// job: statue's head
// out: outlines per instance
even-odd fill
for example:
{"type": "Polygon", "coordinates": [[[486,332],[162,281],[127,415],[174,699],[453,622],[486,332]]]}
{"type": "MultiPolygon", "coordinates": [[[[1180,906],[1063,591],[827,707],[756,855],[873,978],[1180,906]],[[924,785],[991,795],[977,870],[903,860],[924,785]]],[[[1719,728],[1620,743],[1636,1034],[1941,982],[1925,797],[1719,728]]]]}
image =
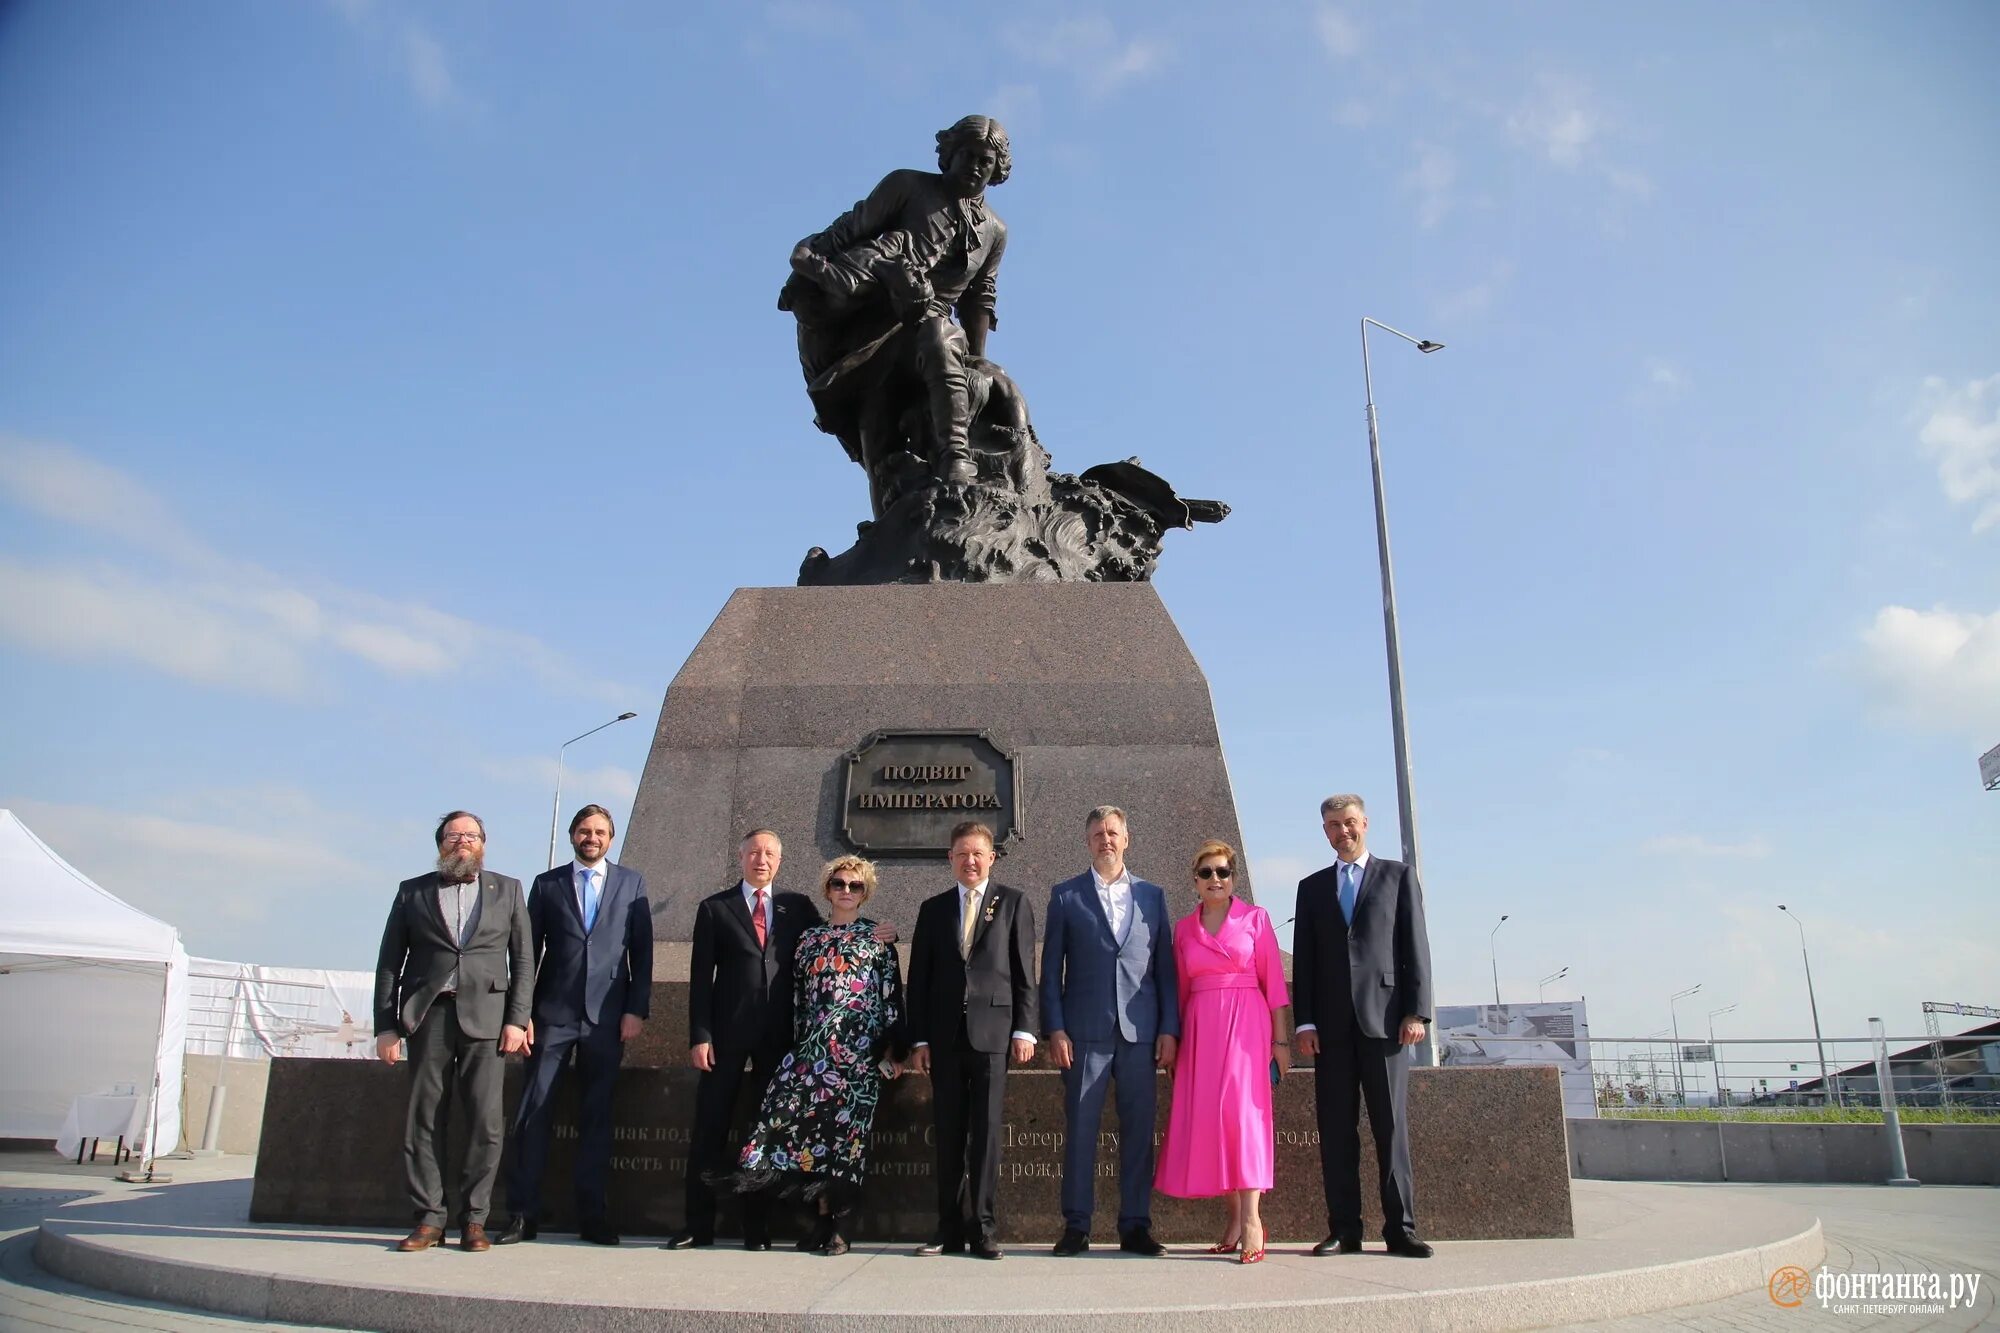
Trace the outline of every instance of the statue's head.
{"type": "Polygon", "coordinates": [[[949,176],[954,174],[954,161],[963,151],[970,150],[975,156],[991,156],[991,169],[970,193],[976,193],[978,188],[1005,183],[1011,172],[1011,154],[1007,134],[998,121],[984,115],[968,115],[937,135],[939,170],[949,176]]]}

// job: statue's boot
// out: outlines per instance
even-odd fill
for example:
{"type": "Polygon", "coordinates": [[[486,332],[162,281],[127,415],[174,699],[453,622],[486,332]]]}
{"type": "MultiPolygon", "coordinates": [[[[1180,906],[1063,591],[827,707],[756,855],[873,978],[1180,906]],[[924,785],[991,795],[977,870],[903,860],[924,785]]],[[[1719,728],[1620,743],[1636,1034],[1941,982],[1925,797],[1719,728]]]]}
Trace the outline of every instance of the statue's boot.
{"type": "Polygon", "coordinates": [[[969,449],[971,406],[966,360],[968,352],[963,331],[948,319],[928,320],[917,341],[917,367],[927,388],[931,424],[934,430],[933,473],[943,483],[958,485],[971,484],[978,476],[969,449]]]}

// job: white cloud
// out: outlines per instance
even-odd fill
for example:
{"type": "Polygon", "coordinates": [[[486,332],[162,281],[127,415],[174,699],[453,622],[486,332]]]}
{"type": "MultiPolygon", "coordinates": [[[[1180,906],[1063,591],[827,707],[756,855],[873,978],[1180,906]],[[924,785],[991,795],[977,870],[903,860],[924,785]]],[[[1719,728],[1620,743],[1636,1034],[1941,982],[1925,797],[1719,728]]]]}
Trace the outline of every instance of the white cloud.
{"type": "Polygon", "coordinates": [[[1665,357],[1649,356],[1642,361],[1640,382],[1632,392],[1631,400],[1641,407],[1657,407],[1680,398],[1690,386],[1689,376],[1681,366],[1665,357]]]}
{"type": "Polygon", "coordinates": [[[1510,286],[1515,269],[1512,261],[1500,261],[1483,277],[1469,286],[1443,296],[1434,303],[1434,311],[1440,323],[1451,324],[1476,319],[1487,315],[1510,286]]]}
{"type": "Polygon", "coordinates": [[[297,636],[272,632],[273,625],[234,615],[186,589],[174,589],[115,569],[38,568],[0,557],[0,635],[39,653],[71,660],[123,659],[190,681],[280,696],[304,694],[311,674],[297,636]]]}
{"type": "Polygon", "coordinates": [[[1657,835],[1642,842],[1639,849],[1642,855],[1653,857],[1688,857],[1710,859],[1762,859],[1771,855],[1771,848],[1766,840],[1759,836],[1736,842],[1719,841],[1699,834],[1657,835]]]}
{"type": "Polygon", "coordinates": [[[1865,669],[1878,690],[1877,705],[1891,715],[1926,728],[1967,733],[1989,745],[1988,731],[2000,725],[2000,610],[1984,615],[1937,607],[1927,611],[1892,605],[1881,609],[1861,637],[1865,669]]]}
{"type": "Polygon", "coordinates": [[[1573,78],[1544,72],[1525,96],[1506,109],[1489,109],[1513,143],[1560,170],[1593,175],[1607,184],[1615,194],[1636,200],[1649,199],[1655,192],[1654,182],[1644,171],[1612,158],[1621,137],[1619,123],[1587,85],[1573,78]]]}
{"type": "Polygon", "coordinates": [[[134,546],[189,564],[215,563],[214,553],[174,515],[168,505],[118,469],[92,459],[63,444],[0,434],[0,487],[24,508],[86,529],[112,535],[134,546]]]}
{"type": "Polygon", "coordinates": [[[460,100],[460,95],[443,47],[429,31],[414,22],[405,26],[402,36],[402,54],[406,76],[420,101],[431,108],[441,108],[460,100]]]}
{"type": "MultiPolygon", "coordinates": [[[[574,796],[574,804],[597,803],[615,806],[628,805],[636,796],[639,777],[628,769],[613,764],[584,770],[568,763],[562,770],[563,792],[574,796]]],[[[494,780],[533,787],[553,794],[557,775],[557,761],[551,757],[516,757],[490,760],[481,765],[482,772],[494,780]]]]}
{"type": "Polygon", "coordinates": [[[589,676],[572,661],[530,636],[490,628],[432,608],[329,585],[306,587],[218,553],[136,478],[66,446],[0,436],[0,495],[33,512],[126,543],[155,560],[141,572],[107,563],[37,566],[0,557],[0,634],[32,649],[73,660],[128,659],[197,683],[285,696],[309,693],[322,662],[351,658],[394,677],[441,677],[460,670],[519,669],[564,692],[624,703],[630,690],[589,676]]]}
{"type": "Polygon", "coordinates": [[[413,20],[398,21],[389,9],[368,0],[330,0],[331,7],[355,34],[383,61],[394,66],[416,101],[432,111],[468,108],[472,102],[455,76],[448,50],[431,29],[413,20]]]}
{"type": "Polygon", "coordinates": [[[1506,128],[1516,142],[1535,149],[1554,164],[1571,170],[1580,166],[1604,130],[1602,115],[1591,106],[1582,86],[1570,81],[1543,75],[1532,94],[1507,114],[1506,128]]]}
{"type": "Polygon", "coordinates": [[[1955,504],[1975,506],[1973,530],[1976,534],[2000,525],[2000,374],[1981,380],[1973,380],[1955,388],[1938,376],[1925,379],[1922,411],[1928,411],[1918,436],[1927,454],[1935,458],[1944,493],[1955,504]]]}
{"type": "Polygon", "coordinates": [[[1012,135],[1038,127],[1041,121],[1042,107],[1040,90],[1035,84],[1015,82],[1003,85],[987,99],[986,105],[991,108],[989,114],[1006,126],[1012,135]]]}
{"type": "Polygon", "coordinates": [[[1355,129],[1364,128],[1373,123],[1376,117],[1375,107],[1365,99],[1351,98],[1342,102],[1334,111],[1333,118],[1336,124],[1344,128],[1355,129]]]}
{"type": "Polygon", "coordinates": [[[1417,223],[1427,229],[1437,226],[1454,207],[1453,188],[1457,178],[1457,161],[1449,150],[1433,144],[1417,144],[1418,160],[1401,179],[1401,184],[1417,196],[1417,223]]]}
{"type": "MultiPolygon", "coordinates": [[[[361,864],[322,840],[323,831],[305,818],[284,819],[280,828],[246,810],[249,824],[228,824],[170,817],[149,811],[117,810],[94,806],[11,799],[10,808],[52,848],[104,888],[139,909],[186,930],[195,925],[268,922],[297,903],[302,892],[333,885],[378,888],[393,881],[386,873],[361,864]]],[[[354,960],[329,960],[329,966],[362,966],[354,960]]],[[[198,934],[189,944],[194,953],[204,947],[198,934]]]]}
{"type": "Polygon", "coordinates": [[[1363,36],[1359,25],[1348,15],[1339,9],[1329,6],[1320,9],[1315,18],[1315,28],[1322,46],[1333,59],[1344,61],[1359,53],[1363,44],[1363,36]]]}
{"type": "Polygon", "coordinates": [[[1127,84],[1160,71],[1172,52],[1162,39],[1147,37],[1122,38],[1108,18],[1094,13],[1061,18],[1049,23],[1018,23],[1009,28],[1004,39],[1015,52],[1032,63],[1069,72],[1090,94],[1107,95],[1127,84]]]}

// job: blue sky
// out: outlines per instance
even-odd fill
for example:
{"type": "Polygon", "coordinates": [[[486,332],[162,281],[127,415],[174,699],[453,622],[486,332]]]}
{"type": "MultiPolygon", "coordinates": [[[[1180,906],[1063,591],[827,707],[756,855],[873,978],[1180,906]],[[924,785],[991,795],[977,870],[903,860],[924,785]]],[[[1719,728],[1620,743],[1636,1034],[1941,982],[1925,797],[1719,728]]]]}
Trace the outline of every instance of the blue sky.
{"type": "MultiPolygon", "coordinates": [[[[1486,997],[1491,926],[1508,999],[1565,965],[1599,1032],[1642,1035],[1668,1023],[1667,994],[1692,984],[1745,1036],[1807,1030],[1791,903],[1809,927],[1827,1032],[1919,1031],[1924,998],[2000,1003],[2000,795],[1979,791],[1975,758],[2000,735],[2000,91],[2000,12],[1989,5],[1011,5],[990,14],[914,3],[500,7],[350,2],[173,6],[19,2],[0,10],[0,800],[112,891],[179,924],[193,952],[290,965],[369,966],[389,886],[427,864],[429,818],[458,804],[488,817],[495,868],[526,873],[541,864],[556,745],[626,708],[642,716],[573,747],[566,795],[627,810],[664,686],[735,586],[791,583],[807,546],[839,547],[867,505],[860,476],[812,425],[776,293],[788,251],[897,166],[925,166],[934,131],[973,110],[1006,120],[1017,170],[991,201],[1012,229],[991,352],[1019,379],[1062,469],[1138,454],[1186,493],[1229,501],[1226,524],[1169,538],[1157,586],[1209,674],[1262,902],[1289,916],[1290,880],[1327,859],[1315,805],[1335,788],[1370,794],[1378,849],[1398,846],[1356,328],[1364,313],[1449,346],[1436,356],[1373,340],[1440,1002],[1486,997]]],[[[1166,878],[1187,851],[1161,831],[1135,829],[1134,864],[1166,878]]]]}

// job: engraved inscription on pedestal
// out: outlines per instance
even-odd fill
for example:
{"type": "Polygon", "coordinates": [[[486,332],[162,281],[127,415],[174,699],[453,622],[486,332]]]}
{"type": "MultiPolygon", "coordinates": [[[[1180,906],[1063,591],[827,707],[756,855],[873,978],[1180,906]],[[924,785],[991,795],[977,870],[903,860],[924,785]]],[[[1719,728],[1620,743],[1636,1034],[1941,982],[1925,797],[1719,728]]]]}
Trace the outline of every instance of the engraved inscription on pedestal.
{"type": "Polygon", "coordinates": [[[1014,756],[983,730],[882,730],[871,734],[844,757],[840,835],[850,848],[872,855],[946,858],[951,829],[964,820],[977,819],[994,831],[998,847],[1020,832],[1019,789],[1014,756]]]}

